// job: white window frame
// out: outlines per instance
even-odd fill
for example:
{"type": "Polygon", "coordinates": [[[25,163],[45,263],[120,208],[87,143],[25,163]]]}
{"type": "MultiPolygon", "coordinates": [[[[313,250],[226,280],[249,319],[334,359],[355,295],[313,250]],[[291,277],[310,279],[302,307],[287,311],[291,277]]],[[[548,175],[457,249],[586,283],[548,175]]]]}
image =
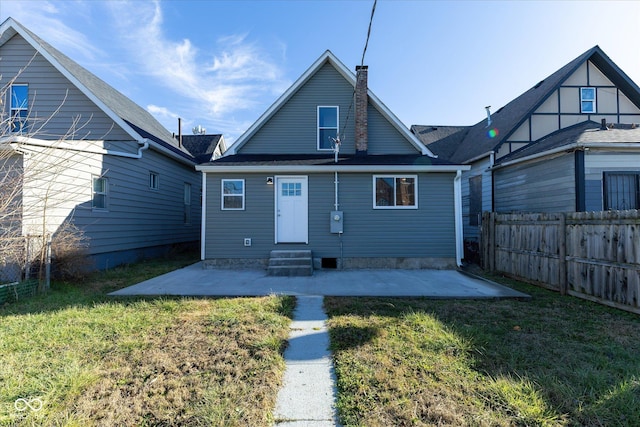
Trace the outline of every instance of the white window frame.
{"type": "Polygon", "coordinates": [[[28,130],[29,99],[29,85],[22,83],[15,83],[10,85],[9,92],[9,102],[8,102],[10,114],[9,118],[10,122],[10,131],[13,133],[20,133],[28,130]],[[26,105],[21,105],[17,107],[14,107],[13,99],[14,87],[27,87],[26,105]],[[20,122],[20,126],[15,126],[16,121],[20,122]],[[19,113],[26,112],[24,117],[19,113]]]}
{"type": "Polygon", "coordinates": [[[91,183],[92,199],[91,197],[92,205],[92,210],[104,211],[108,209],[108,178],[101,176],[92,176],[91,183]],[[104,195],[104,206],[95,206],[95,195],[104,195]],[[96,191],[95,183],[99,180],[104,181],[104,191],[96,191]]]}
{"type": "Polygon", "coordinates": [[[373,181],[372,179],[373,187],[372,191],[373,199],[373,209],[402,209],[400,210],[409,209],[418,209],[418,175],[401,175],[392,174],[388,175],[373,175],[373,181]],[[414,205],[407,206],[403,205],[396,205],[396,191],[397,179],[410,178],[414,180],[414,205]],[[376,181],[380,178],[392,178],[394,181],[394,188],[393,192],[394,196],[394,205],[384,206],[380,206],[376,204],[377,200],[377,192],[376,181]]]}
{"type": "Polygon", "coordinates": [[[321,105],[317,107],[317,139],[316,137],[317,145],[317,151],[332,151],[334,147],[330,146],[327,148],[321,148],[321,142],[320,138],[321,130],[325,130],[336,129],[336,137],[339,133],[340,125],[339,121],[340,117],[339,106],[335,105],[321,105]],[[320,111],[324,108],[330,108],[335,109],[336,113],[336,127],[320,127],[320,111]]]}
{"type": "Polygon", "coordinates": [[[245,202],[246,186],[245,179],[221,179],[221,210],[237,210],[235,211],[245,210],[245,202]],[[226,182],[235,182],[237,181],[242,182],[242,194],[225,194],[224,191],[226,182]],[[225,208],[225,197],[237,197],[242,196],[242,206],[239,208],[225,208]]]}
{"type": "Polygon", "coordinates": [[[159,174],[156,172],[150,171],[149,176],[149,188],[152,190],[159,190],[159,174]]]}
{"type": "Polygon", "coordinates": [[[597,114],[597,106],[596,99],[597,91],[595,87],[580,87],[580,109],[581,113],[586,114],[597,114]],[[584,92],[582,92],[586,90],[593,91],[593,99],[586,99],[584,96],[584,92]],[[585,110],[583,107],[583,103],[588,102],[592,104],[592,110],[585,110]]]}

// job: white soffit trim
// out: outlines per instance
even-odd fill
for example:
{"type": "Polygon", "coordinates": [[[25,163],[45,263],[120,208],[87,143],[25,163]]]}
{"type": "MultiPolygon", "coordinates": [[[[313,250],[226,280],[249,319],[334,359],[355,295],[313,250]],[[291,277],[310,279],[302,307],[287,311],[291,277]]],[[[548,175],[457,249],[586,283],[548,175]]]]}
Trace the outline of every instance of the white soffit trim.
{"type": "Polygon", "coordinates": [[[472,167],[468,165],[362,165],[330,165],[320,166],[292,165],[271,166],[267,165],[253,166],[232,165],[224,166],[198,165],[196,170],[206,173],[277,173],[281,172],[296,173],[306,173],[349,172],[380,173],[407,172],[447,172],[468,171],[472,167]]]}

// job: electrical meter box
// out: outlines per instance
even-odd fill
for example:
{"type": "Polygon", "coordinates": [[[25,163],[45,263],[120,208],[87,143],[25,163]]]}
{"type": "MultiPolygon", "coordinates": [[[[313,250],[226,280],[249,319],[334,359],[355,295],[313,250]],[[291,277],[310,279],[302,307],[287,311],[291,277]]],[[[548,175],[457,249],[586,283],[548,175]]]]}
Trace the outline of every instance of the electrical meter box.
{"type": "Polygon", "coordinates": [[[343,212],[341,211],[332,211],[331,213],[330,224],[330,232],[333,233],[343,233],[343,212]]]}

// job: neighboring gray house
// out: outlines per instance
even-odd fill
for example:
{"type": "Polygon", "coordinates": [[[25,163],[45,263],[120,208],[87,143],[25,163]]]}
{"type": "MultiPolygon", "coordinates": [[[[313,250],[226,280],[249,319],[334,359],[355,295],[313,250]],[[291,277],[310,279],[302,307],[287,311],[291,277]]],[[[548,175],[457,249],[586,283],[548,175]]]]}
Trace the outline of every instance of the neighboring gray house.
{"type": "Polygon", "coordinates": [[[316,268],[401,267],[452,267],[461,263],[462,245],[460,182],[461,172],[470,168],[439,159],[407,129],[367,87],[367,67],[358,67],[355,76],[328,50],[238,139],[220,159],[196,167],[204,174],[202,245],[202,257],[206,265],[232,265],[238,262],[265,266],[272,250],[310,249],[316,268]]]}
{"type": "Polygon", "coordinates": [[[493,114],[489,118],[469,127],[412,126],[412,131],[431,151],[452,162],[470,165],[472,169],[464,173],[462,183],[464,230],[465,240],[478,241],[479,216],[483,211],[508,212],[566,212],[640,208],[639,186],[640,164],[640,132],[633,123],[640,123],[640,88],[596,45],[493,114]]]}
{"type": "Polygon", "coordinates": [[[227,149],[223,135],[219,134],[196,134],[192,135],[181,135],[178,137],[181,143],[191,154],[195,159],[196,163],[204,163],[218,159],[227,149]]]}
{"type": "Polygon", "coordinates": [[[9,149],[22,169],[23,181],[19,199],[23,211],[18,226],[23,235],[49,233],[54,234],[67,221],[81,229],[89,240],[89,252],[97,268],[106,268],[146,256],[159,254],[176,245],[197,244],[201,227],[200,202],[202,182],[200,174],[195,171],[195,159],[172,135],[146,111],[15,21],[10,18],[0,25],[0,85],[6,92],[2,105],[3,126],[0,148],[6,153],[9,149]]]}

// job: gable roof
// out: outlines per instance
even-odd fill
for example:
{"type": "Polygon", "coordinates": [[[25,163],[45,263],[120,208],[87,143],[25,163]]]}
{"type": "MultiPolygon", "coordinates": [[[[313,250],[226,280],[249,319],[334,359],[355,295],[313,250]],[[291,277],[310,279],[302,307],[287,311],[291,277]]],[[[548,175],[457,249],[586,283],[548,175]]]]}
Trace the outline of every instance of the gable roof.
{"type": "Polygon", "coordinates": [[[607,148],[629,148],[640,149],[640,127],[633,125],[609,125],[607,129],[602,129],[601,124],[591,121],[586,121],[552,133],[505,156],[496,161],[496,166],[511,164],[542,156],[573,149],[583,149],[588,147],[607,148]]]}
{"type": "Polygon", "coordinates": [[[412,125],[411,130],[430,150],[442,157],[447,159],[451,158],[458,146],[466,136],[471,126],[443,126],[421,125],[412,125]]]}
{"type": "Polygon", "coordinates": [[[193,162],[192,156],[183,148],[178,146],[177,142],[170,132],[165,128],[148,112],[102,80],[62,53],[12,18],[8,18],[0,26],[0,47],[14,36],[18,34],[70,81],[121,128],[134,139],[138,141],[146,139],[156,148],[183,161],[193,162]]]}
{"type": "Polygon", "coordinates": [[[451,147],[445,148],[447,143],[428,146],[438,154],[445,155],[447,151],[451,152],[449,160],[458,163],[467,163],[475,159],[488,155],[492,152],[497,152],[501,144],[508,139],[549,96],[570,76],[585,62],[590,61],[599,68],[601,72],[623,91],[630,100],[640,108],[640,89],[602,50],[599,46],[594,46],[504,106],[491,115],[491,128],[499,131],[498,135],[494,137],[488,135],[487,119],[482,120],[470,128],[462,141],[451,141],[447,142],[455,145],[455,151],[451,147]]]}
{"type": "Polygon", "coordinates": [[[202,163],[212,161],[217,147],[222,155],[225,151],[224,140],[222,134],[206,134],[204,135],[182,135],[182,144],[191,154],[195,158],[197,163],[202,163]]]}
{"type": "MultiPolygon", "coordinates": [[[[227,152],[230,155],[236,154],[241,147],[250,140],[253,135],[272,117],[276,114],[287,101],[295,94],[327,63],[333,66],[355,89],[356,79],[354,74],[341,62],[337,58],[331,51],[327,50],[294,82],[292,86],[283,93],[259,118],[244,134],[239,137],[227,152]]],[[[436,157],[416,136],[412,134],[396,116],[368,89],[368,102],[380,112],[396,129],[405,138],[421,153],[432,157],[436,157]]]]}

